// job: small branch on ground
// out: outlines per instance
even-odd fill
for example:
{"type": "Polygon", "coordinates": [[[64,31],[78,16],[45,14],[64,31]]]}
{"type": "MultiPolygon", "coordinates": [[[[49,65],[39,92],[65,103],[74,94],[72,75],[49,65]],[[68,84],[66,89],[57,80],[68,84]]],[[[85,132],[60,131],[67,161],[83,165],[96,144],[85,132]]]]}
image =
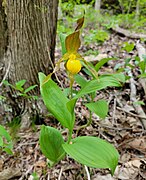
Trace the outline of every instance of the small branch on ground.
{"type": "Polygon", "coordinates": [[[89,170],[88,172],[88,168],[85,164],[85,168],[87,176],[87,180],[91,180],[89,170]]]}
{"type": "Polygon", "coordinates": [[[116,124],[115,123],[116,108],[117,103],[116,96],[114,99],[113,110],[112,121],[112,125],[116,124]]]}
{"type": "Polygon", "coordinates": [[[58,180],[61,180],[61,176],[62,176],[63,169],[61,168],[59,175],[58,180]]]}
{"type": "Polygon", "coordinates": [[[119,107],[116,107],[117,109],[125,112],[128,114],[129,114],[135,117],[141,118],[146,120],[146,117],[135,114],[124,109],[119,107]]]}
{"type": "Polygon", "coordinates": [[[132,32],[129,30],[124,29],[120,27],[117,25],[114,27],[112,27],[112,30],[120,34],[122,34],[126,36],[127,37],[134,39],[146,38],[146,34],[141,34],[133,32],[132,32]]]}
{"type": "MultiPolygon", "coordinates": [[[[136,48],[138,52],[138,55],[141,61],[143,61],[143,55],[146,55],[146,50],[139,42],[139,40],[136,45],[136,48]]],[[[146,78],[139,78],[139,82],[142,86],[144,90],[146,96],[146,78]]]]}
{"type": "MultiPolygon", "coordinates": [[[[131,70],[129,70],[129,76],[131,77],[130,80],[130,90],[131,88],[130,99],[132,103],[133,101],[133,104],[134,107],[138,115],[142,116],[142,117],[146,117],[146,115],[141,106],[142,105],[136,104],[134,102],[137,102],[136,95],[136,88],[134,80],[133,75],[131,72],[131,70]]],[[[144,129],[146,129],[146,120],[142,118],[141,118],[141,122],[144,129]]]]}

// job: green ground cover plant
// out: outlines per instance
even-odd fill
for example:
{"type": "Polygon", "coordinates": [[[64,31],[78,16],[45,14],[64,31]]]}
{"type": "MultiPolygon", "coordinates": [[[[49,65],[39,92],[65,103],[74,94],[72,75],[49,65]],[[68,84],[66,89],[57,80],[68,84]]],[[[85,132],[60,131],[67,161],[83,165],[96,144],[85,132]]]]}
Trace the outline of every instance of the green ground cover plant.
{"type": "Polygon", "coordinates": [[[90,3],[86,3],[82,4],[81,1],[73,1],[71,0],[67,2],[60,2],[59,6],[60,6],[62,13],[62,14],[59,21],[58,22],[58,32],[71,33],[72,23],[76,21],[74,20],[79,18],[84,11],[85,13],[86,21],[84,25],[85,29],[91,29],[91,31],[95,31],[94,37],[93,35],[94,33],[86,32],[92,38],[87,38],[87,41],[85,36],[84,40],[85,42],[83,43],[92,43],[95,41],[100,43],[106,41],[108,36],[110,32],[108,30],[113,27],[118,25],[119,26],[126,29],[139,33],[145,33],[146,21],[146,17],[145,19],[146,13],[146,4],[145,0],[138,1],[130,0],[132,1],[119,0],[119,1],[112,4],[112,7],[109,1],[101,2],[101,9],[99,14],[96,10],[95,10],[93,5],[96,1],[91,1],[90,3]],[[101,41],[101,37],[103,37],[102,39],[101,41]],[[96,33],[98,31],[100,32],[96,33]],[[102,34],[102,36],[99,35],[102,34]],[[77,17],[75,18],[72,17],[77,17]]]}
{"type": "MultiPolygon", "coordinates": [[[[32,90],[37,87],[37,85],[33,85],[26,88],[24,87],[26,83],[26,80],[22,80],[18,81],[17,82],[13,84],[8,82],[7,80],[3,80],[2,84],[3,83],[5,87],[9,87],[14,90],[13,95],[12,93],[12,98],[19,102],[20,106],[20,111],[16,110],[14,104],[12,104],[12,109],[9,109],[9,104],[6,108],[8,109],[6,110],[12,111],[14,116],[10,122],[7,122],[7,124],[9,128],[9,132],[11,136],[12,140],[16,140],[20,137],[17,137],[17,134],[20,128],[21,124],[21,116],[24,112],[25,108],[25,100],[32,100],[32,98],[35,102],[38,98],[38,96],[32,95],[32,90]],[[31,91],[31,95],[30,93],[31,91]]],[[[4,96],[0,96],[0,103],[2,103],[6,102],[9,97],[2,95],[4,96]]],[[[32,117],[32,126],[34,126],[35,117],[35,115],[33,119],[32,117]]],[[[3,93],[4,95],[4,92],[3,93]]]]}
{"type": "Polygon", "coordinates": [[[5,128],[1,125],[0,126],[0,154],[3,150],[4,151],[7,153],[11,155],[13,154],[12,149],[13,149],[13,145],[11,137],[5,128]]]}
{"type": "Polygon", "coordinates": [[[30,98],[37,99],[38,97],[37,96],[29,95],[28,93],[33,90],[33,89],[37,87],[37,85],[33,85],[28,87],[29,88],[24,88],[24,86],[26,82],[26,80],[21,80],[17,82],[14,84],[9,83],[7,80],[4,80],[3,83],[5,86],[9,86],[13,89],[16,90],[17,94],[16,96],[18,97],[18,96],[26,98],[30,98]]]}
{"type": "MultiPolygon", "coordinates": [[[[145,78],[146,76],[146,55],[142,55],[142,60],[140,60],[140,57],[136,56],[134,58],[133,63],[131,63],[132,59],[133,58],[129,58],[125,59],[126,60],[122,63],[120,63],[116,64],[115,68],[113,68],[119,72],[125,72],[123,71],[128,72],[129,70],[133,70],[137,68],[139,69],[139,76],[138,74],[137,78],[145,78]]],[[[129,53],[134,49],[135,45],[136,44],[132,43],[125,42],[123,45],[122,50],[124,50],[128,53],[129,53]]]]}

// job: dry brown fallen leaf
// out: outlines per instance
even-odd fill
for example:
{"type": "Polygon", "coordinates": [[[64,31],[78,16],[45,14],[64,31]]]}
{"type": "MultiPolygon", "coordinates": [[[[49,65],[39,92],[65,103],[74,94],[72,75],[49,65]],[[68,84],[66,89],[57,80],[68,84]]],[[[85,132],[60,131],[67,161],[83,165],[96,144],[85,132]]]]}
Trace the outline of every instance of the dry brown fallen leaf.
{"type": "Polygon", "coordinates": [[[43,167],[41,168],[46,167],[46,162],[42,160],[38,161],[33,165],[36,167],[43,167]]]}
{"type": "Polygon", "coordinates": [[[142,138],[135,139],[132,141],[127,144],[130,146],[130,147],[140,151],[145,154],[146,154],[146,137],[140,137],[142,138]]]}

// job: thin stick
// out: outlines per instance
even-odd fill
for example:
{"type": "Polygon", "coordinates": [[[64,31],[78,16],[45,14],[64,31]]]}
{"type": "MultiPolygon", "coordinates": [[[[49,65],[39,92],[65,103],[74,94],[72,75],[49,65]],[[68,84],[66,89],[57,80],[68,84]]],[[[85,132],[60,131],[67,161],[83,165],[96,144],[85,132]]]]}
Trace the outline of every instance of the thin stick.
{"type": "Polygon", "coordinates": [[[86,165],[85,166],[84,165],[85,169],[87,175],[87,179],[90,180],[91,180],[90,175],[90,174],[86,165]]]}
{"type": "MultiPolygon", "coordinates": [[[[136,96],[136,88],[132,74],[132,73],[129,74],[131,75],[130,78],[131,76],[130,81],[130,87],[131,91],[130,95],[130,99],[132,102],[136,102],[137,101],[136,96]]],[[[137,104],[132,103],[134,104],[133,105],[137,113],[141,116],[142,116],[146,117],[146,115],[141,106],[137,104]]],[[[143,128],[146,129],[146,123],[145,119],[142,118],[141,120],[140,118],[143,128]]]]}
{"type": "Polygon", "coordinates": [[[112,125],[113,125],[115,121],[116,109],[116,103],[117,105],[116,97],[114,98],[113,111],[112,121],[112,125]]]}
{"type": "Polygon", "coordinates": [[[47,179],[47,180],[51,180],[50,179],[49,173],[47,179]]]}
{"type": "Polygon", "coordinates": [[[146,121],[146,117],[135,114],[124,109],[119,107],[116,107],[117,109],[125,112],[135,117],[142,118],[140,119],[145,119],[146,121]]]}
{"type": "Polygon", "coordinates": [[[58,180],[61,180],[61,176],[62,176],[63,169],[61,168],[58,178],[58,180]]]}

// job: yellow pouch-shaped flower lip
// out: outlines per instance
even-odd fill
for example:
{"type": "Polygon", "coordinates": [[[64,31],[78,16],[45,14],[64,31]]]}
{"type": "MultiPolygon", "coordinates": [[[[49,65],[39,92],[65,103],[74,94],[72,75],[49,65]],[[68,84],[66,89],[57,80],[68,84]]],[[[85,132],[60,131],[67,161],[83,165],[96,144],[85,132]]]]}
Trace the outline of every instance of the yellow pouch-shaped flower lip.
{"type": "Polygon", "coordinates": [[[70,73],[74,75],[75,74],[76,74],[80,71],[82,66],[80,60],[73,59],[69,59],[66,64],[66,68],[70,73]]]}

